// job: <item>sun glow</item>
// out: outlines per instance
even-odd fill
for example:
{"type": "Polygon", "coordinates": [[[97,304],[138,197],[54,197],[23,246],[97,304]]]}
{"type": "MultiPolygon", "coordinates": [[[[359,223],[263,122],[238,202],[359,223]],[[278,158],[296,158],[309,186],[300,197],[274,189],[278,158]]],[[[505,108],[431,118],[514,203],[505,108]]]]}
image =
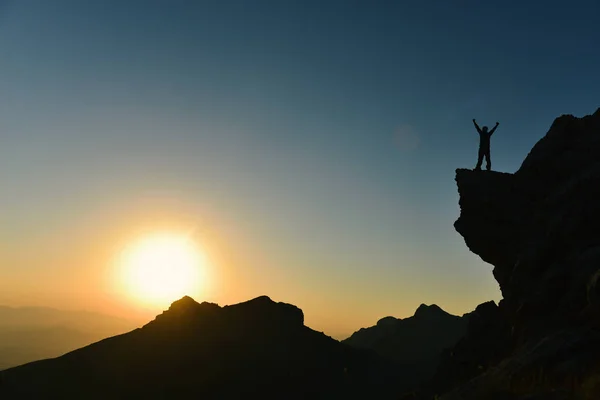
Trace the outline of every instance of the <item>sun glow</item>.
{"type": "Polygon", "coordinates": [[[189,295],[193,297],[199,293],[204,282],[203,272],[206,266],[204,256],[197,246],[190,238],[173,234],[156,234],[144,238],[134,243],[123,252],[119,265],[121,283],[128,295],[147,305],[164,307],[185,295],[189,295]]]}

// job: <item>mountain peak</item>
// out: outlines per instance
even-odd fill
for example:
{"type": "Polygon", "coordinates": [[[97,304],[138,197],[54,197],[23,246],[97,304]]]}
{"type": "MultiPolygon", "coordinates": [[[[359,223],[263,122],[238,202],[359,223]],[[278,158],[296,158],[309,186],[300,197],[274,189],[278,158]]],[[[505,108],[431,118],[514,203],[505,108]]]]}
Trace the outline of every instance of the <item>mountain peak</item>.
{"type": "Polygon", "coordinates": [[[266,306],[267,305],[276,304],[269,296],[265,295],[262,295],[255,298],[246,301],[238,304],[261,304],[266,306]]]}
{"type": "Polygon", "coordinates": [[[175,301],[171,304],[170,308],[183,308],[194,307],[200,304],[191,297],[186,295],[180,299],[175,301]]]}
{"type": "Polygon", "coordinates": [[[391,316],[387,316],[387,317],[382,318],[378,321],[376,325],[379,326],[393,326],[397,325],[400,320],[396,318],[391,316]]]}
{"type": "Polygon", "coordinates": [[[218,304],[206,302],[199,303],[189,296],[185,296],[180,299],[172,303],[167,312],[175,314],[200,313],[209,311],[221,308],[218,305],[218,304]]]}
{"type": "Polygon", "coordinates": [[[290,304],[272,301],[268,296],[263,295],[239,304],[224,307],[223,309],[229,315],[234,316],[236,320],[245,321],[256,324],[263,324],[267,326],[277,325],[282,327],[282,325],[300,327],[304,325],[304,316],[302,310],[295,306],[290,304]]]}
{"type": "Polygon", "coordinates": [[[428,317],[444,315],[450,315],[435,304],[429,305],[429,306],[425,304],[421,304],[417,309],[415,312],[414,316],[418,318],[421,317],[428,317]]]}
{"type": "Polygon", "coordinates": [[[302,310],[292,305],[271,300],[268,296],[262,296],[237,304],[221,307],[217,304],[206,302],[199,303],[189,296],[185,296],[172,303],[170,307],[147,325],[157,326],[169,329],[182,327],[194,330],[206,326],[224,325],[246,326],[258,329],[296,329],[304,326],[304,316],[302,310]]]}

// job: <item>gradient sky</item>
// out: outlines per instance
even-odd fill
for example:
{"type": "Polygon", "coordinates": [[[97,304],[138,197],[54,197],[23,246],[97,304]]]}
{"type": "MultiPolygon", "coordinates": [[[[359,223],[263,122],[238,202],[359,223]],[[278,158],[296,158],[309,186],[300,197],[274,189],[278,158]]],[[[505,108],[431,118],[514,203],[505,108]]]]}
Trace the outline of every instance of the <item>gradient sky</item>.
{"type": "Polygon", "coordinates": [[[135,313],[135,308],[112,289],[106,272],[116,253],[134,239],[152,231],[192,232],[211,260],[210,283],[195,299],[230,304],[264,294],[303,308],[307,325],[337,337],[374,323],[383,316],[410,316],[420,303],[435,303],[459,315],[490,299],[501,298],[490,267],[469,251],[452,226],[459,214],[454,168],[475,166],[478,138],[470,120],[475,117],[481,125],[501,124],[492,140],[493,169],[512,173],[559,114],[587,115],[600,106],[599,1],[545,2],[501,1],[226,1],[0,0],[0,305],[44,305],[117,314],[135,313]]]}

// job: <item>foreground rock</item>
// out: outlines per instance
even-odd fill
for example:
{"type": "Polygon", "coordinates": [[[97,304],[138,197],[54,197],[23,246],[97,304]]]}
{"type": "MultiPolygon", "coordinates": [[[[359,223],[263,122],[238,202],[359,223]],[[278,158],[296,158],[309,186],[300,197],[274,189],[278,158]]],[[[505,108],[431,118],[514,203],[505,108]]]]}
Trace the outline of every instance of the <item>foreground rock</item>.
{"type": "Polygon", "coordinates": [[[402,365],[406,366],[405,378],[409,378],[416,385],[431,379],[439,363],[443,350],[452,347],[459,339],[463,337],[466,331],[469,313],[462,317],[451,315],[434,304],[429,306],[421,304],[413,316],[403,319],[388,317],[379,320],[375,326],[361,329],[342,342],[357,348],[372,349],[380,355],[394,360],[402,365]]]}
{"type": "Polygon", "coordinates": [[[263,398],[282,399],[322,398],[327,399],[388,397],[402,389],[402,376],[393,363],[385,361],[372,352],[356,350],[304,326],[302,311],[295,306],[274,302],[265,296],[240,304],[223,307],[209,303],[199,304],[187,296],[174,303],[168,310],[140,329],[104,340],[54,359],[39,361],[3,371],[0,382],[0,399],[126,399],[133,398],[156,399],[183,399],[192,398],[215,399],[263,398]]]}
{"type": "Polygon", "coordinates": [[[498,306],[491,304],[480,310],[481,318],[472,320],[466,336],[446,355],[431,387],[433,392],[446,393],[441,399],[600,399],[600,108],[594,115],[578,118],[568,115],[557,118],[547,134],[533,148],[517,172],[509,174],[458,169],[456,176],[460,197],[461,214],[455,225],[470,250],[494,266],[494,275],[501,288],[503,299],[498,306]]]}

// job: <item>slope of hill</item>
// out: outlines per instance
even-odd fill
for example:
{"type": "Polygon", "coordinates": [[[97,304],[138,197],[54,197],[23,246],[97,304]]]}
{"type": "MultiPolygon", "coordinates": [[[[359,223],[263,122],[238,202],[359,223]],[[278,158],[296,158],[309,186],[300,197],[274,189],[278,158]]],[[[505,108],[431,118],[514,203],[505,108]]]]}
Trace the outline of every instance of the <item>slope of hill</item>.
{"type": "Polygon", "coordinates": [[[28,307],[16,308],[0,306],[0,370],[37,360],[59,356],[83,346],[90,344],[104,338],[129,331],[140,325],[133,321],[96,313],[77,311],[67,311],[41,307],[28,307]]]}
{"type": "Polygon", "coordinates": [[[168,310],[143,327],[123,335],[112,337],[54,359],[40,361],[3,371],[0,398],[84,398],[88,399],[149,398],[200,398],[209,399],[266,398],[288,399],[313,398],[333,399],[361,398],[388,395],[403,390],[403,378],[394,364],[379,357],[373,352],[352,348],[304,326],[303,312],[292,305],[274,302],[265,296],[240,304],[222,307],[209,303],[199,304],[187,296],[174,303],[168,310]]]}
{"type": "Polygon", "coordinates": [[[429,306],[422,304],[411,317],[400,319],[392,317],[386,317],[378,321],[377,325],[367,328],[363,328],[342,342],[357,348],[372,349],[382,356],[390,358],[411,370],[414,383],[420,383],[431,378],[437,367],[443,350],[452,346],[465,334],[468,320],[468,314],[462,317],[455,316],[448,313],[435,304],[429,306]]]}

